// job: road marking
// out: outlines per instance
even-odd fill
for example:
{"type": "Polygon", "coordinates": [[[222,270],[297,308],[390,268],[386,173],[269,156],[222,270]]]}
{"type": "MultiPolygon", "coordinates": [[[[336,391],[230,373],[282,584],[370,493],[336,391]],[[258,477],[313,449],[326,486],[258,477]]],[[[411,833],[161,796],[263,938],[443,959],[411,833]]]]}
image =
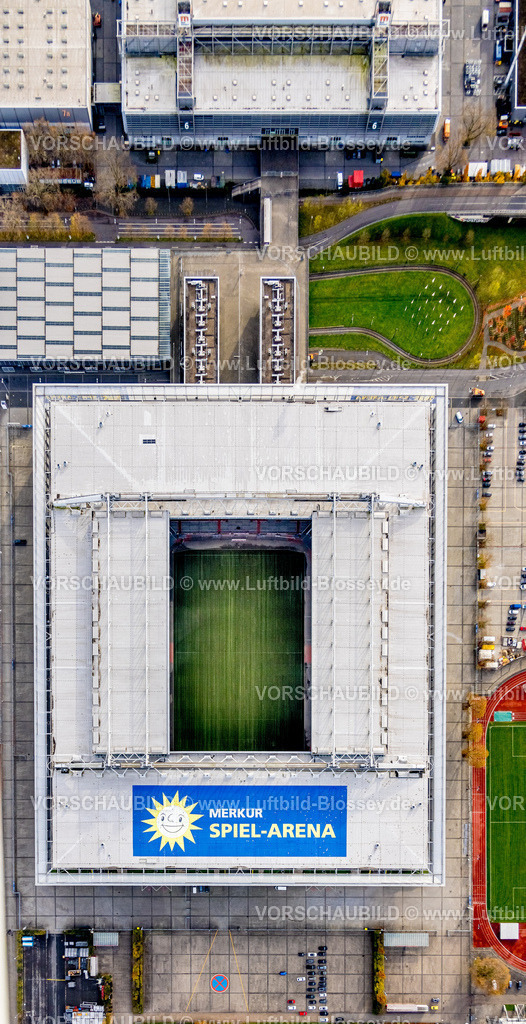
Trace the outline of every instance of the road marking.
{"type": "Polygon", "coordinates": [[[249,1013],[249,1009],[244,987],[238,961],[236,952],[231,933],[229,929],[229,935],[235,960],[240,982],[242,990],[246,1008],[247,1014],[249,1013]]]}
{"type": "Polygon", "coordinates": [[[189,1000],[185,1008],[185,1013],[187,1013],[192,1000],[204,969],[217,936],[218,930],[216,931],[210,945],[203,963],[198,977],[196,981],[189,1000]]]}

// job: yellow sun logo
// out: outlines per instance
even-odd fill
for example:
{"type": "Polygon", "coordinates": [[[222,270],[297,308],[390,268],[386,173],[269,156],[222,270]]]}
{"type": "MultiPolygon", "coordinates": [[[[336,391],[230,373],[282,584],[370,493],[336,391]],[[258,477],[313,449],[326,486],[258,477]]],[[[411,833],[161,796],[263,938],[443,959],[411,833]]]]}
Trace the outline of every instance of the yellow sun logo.
{"type": "Polygon", "coordinates": [[[162,804],[152,797],[155,808],[148,812],[152,816],[148,819],[143,819],[143,823],[150,826],[144,832],[153,832],[150,842],[156,839],[161,839],[161,851],[167,843],[172,851],[176,842],[184,852],[184,839],[196,843],[191,830],[202,830],[193,823],[203,815],[191,813],[197,804],[186,805],[186,795],[180,801],[178,791],[170,802],[163,792],[163,800],[162,804]]]}

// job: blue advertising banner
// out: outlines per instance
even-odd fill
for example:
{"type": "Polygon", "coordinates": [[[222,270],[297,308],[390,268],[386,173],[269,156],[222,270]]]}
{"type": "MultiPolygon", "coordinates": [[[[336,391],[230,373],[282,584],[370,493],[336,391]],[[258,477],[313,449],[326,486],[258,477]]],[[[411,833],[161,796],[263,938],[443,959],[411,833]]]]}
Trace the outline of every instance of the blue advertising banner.
{"type": "Polygon", "coordinates": [[[332,787],[316,786],[196,786],[182,787],[151,785],[133,786],[133,855],[176,857],[186,856],[215,858],[228,857],[317,858],[346,856],[347,811],[347,790],[345,786],[332,787]]]}

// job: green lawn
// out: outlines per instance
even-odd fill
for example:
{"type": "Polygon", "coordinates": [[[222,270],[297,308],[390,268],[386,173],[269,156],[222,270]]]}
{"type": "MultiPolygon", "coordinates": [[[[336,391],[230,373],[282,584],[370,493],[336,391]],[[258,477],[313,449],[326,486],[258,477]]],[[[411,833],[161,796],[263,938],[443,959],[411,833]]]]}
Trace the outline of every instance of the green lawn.
{"type": "MultiPolygon", "coordinates": [[[[329,278],[311,281],[310,290],[310,327],[321,331],[328,326],[354,326],[374,329],[412,355],[427,358],[446,356],[457,351],[468,338],[474,323],[474,311],[471,299],[461,282],[437,271],[431,272],[403,270],[393,273],[382,273],[333,279],[329,278]]],[[[342,336],[335,336],[335,345],[342,336]]]]}
{"type": "Polygon", "coordinates": [[[486,813],[487,871],[487,905],[489,918],[494,921],[505,920],[526,921],[526,858],[524,854],[526,843],[526,723],[500,724],[491,723],[488,729],[487,790],[486,813]]]}
{"type": "Polygon", "coordinates": [[[280,551],[250,552],[216,551],[178,553],[174,558],[174,620],[172,737],[174,750],[304,750],[304,706],[302,696],[304,652],[304,602],[302,589],[282,589],[271,582],[273,577],[299,585],[304,573],[304,557],[296,552],[280,551]],[[293,687],[291,695],[283,687],[293,687]]]}
{"type": "Polygon", "coordinates": [[[484,305],[502,303],[526,290],[526,247],[526,225],[522,222],[494,226],[485,224],[463,224],[452,219],[445,214],[415,214],[383,221],[363,231],[355,233],[331,247],[330,260],[325,252],[310,260],[310,273],[334,270],[388,264],[410,265],[414,263],[439,265],[459,272],[476,288],[479,301],[484,305]],[[411,262],[405,257],[406,246],[415,247],[416,253],[411,251],[411,262]],[[354,245],[365,245],[365,250],[355,252],[354,245]],[[371,249],[372,244],[380,247],[378,252],[371,249]],[[392,247],[388,256],[387,245],[392,247]],[[367,246],[372,250],[367,253],[367,246]]]}

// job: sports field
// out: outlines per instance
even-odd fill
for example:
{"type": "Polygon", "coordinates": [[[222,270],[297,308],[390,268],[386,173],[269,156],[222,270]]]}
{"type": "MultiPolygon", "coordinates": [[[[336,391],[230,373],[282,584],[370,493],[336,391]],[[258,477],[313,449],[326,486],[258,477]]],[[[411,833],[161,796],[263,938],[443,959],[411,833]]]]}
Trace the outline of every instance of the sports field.
{"type": "Polygon", "coordinates": [[[297,552],[279,551],[178,552],[174,557],[174,618],[172,728],[173,750],[287,751],[304,749],[304,705],[302,697],[304,648],[304,592],[298,587],[304,575],[304,557],[297,552]],[[282,687],[292,687],[292,695],[282,687]]]}
{"type": "Polygon", "coordinates": [[[488,742],[486,811],[487,883],[487,906],[489,919],[496,921],[526,921],[526,858],[524,852],[526,848],[526,723],[491,723],[488,729],[488,742]]]}

